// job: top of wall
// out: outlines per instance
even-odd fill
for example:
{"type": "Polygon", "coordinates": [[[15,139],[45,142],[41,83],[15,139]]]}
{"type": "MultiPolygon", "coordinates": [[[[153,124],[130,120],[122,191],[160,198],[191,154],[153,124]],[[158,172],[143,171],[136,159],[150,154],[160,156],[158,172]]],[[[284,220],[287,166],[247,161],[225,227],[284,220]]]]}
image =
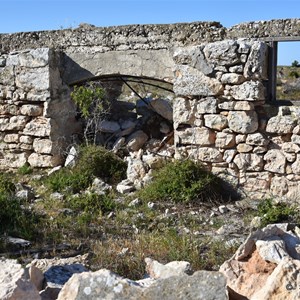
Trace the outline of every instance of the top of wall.
{"type": "Polygon", "coordinates": [[[57,30],[49,31],[23,32],[11,34],[0,34],[0,54],[20,50],[45,47],[64,50],[69,48],[86,47],[97,47],[104,52],[112,50],[119,50],[142,49],[146,50],[155,49],[168,49],[175,46],[184,46],[193,45],[205,42],[211,42],[226,39],[235,39],[240,38],[269,40],[278,39],[299,39],[300,33],[300,19],[280,19],[278,20],[249,22],[236,25],[227,29],[218,22],[202,22],[150,25],[135,25],[104,27],[95,27],[92,25],[84,24],[74,29],[57,30]]]}

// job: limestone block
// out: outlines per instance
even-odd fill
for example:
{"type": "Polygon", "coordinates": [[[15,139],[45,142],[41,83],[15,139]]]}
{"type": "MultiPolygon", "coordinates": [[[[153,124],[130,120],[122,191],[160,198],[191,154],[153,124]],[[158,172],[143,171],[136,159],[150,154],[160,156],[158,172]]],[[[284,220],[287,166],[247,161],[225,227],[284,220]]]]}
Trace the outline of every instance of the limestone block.
{"type": "Polygon", "coordinates": [[[247,111],[251,111],[254,110],[254,106],[253,103],[246,101],[228,101],[226,102],[221,103],[217,106],[221,109],[228,110],[247,111]]]}
{"type": "Polygon", "coordinates": [[[264,101],[265,99],[265,89],[262,83],[258,81],[248,81],[238,85],[232,86],[230,92],[231,96],[235,99],[237,100],[258,101],[264,101]]]}
{"type": "Polygon", "coordinates": [[[188,124],[193,125],[195,120],[195,110],[196,106],[195,104],[196,100],[191,100],[183,98],[176,98],[173,105],[173,111],[174,127],[176,130],[180,123],[181,124],[188,124]]]}
{"type": "Polygon", "coordinates": [[[254,300],[268,299],[285,300],[290,300],[299,299],[299,273],[300,264],[299,260],[295,260],[290,258],[283,258],[280,262],[269,277],[266,282],[262,288],[252,295],[251,299],[254,300]]]}
{"type": "Polygon", "coordinates": [[[247,191],[256,192],[268,191],[270,187],[271,178],[271,174],[268,172],[241,172],[240,175],[240,185],[241,183],[243,189],[247,191]]]}
{"type": "Polygon", "coordinates": [[[235,144],[235,136],[236,135],[223,132],[218,132],[216,136],[215,146],[219,148],[221,148],[225,149],[233,147],[235,144]]]}
{"type": "Polygon", "coordinates": [[[216,79],[206,76],[201,72],[196,69],[190,67],[185,65],[177,65],[175,69],[175,77],[174,82],[173,89],[176,95],[183,96],[212,96],[219,95],[223,91],[223,87],[221,83],[216,79]]]}
{"type": "Polygon", "coordinates": [[[285,195],[288,191],[288,180],[284,177],[286,176],[275,176],[271,179],[271,183],[270,190],[273,196],[281,197],[281,196],[285,195]]]}
{"type": "Polygon", "coordinates": [[[300,145],[300,135],[296,134],[293,134],[291,137],[291,142],[295,144],[300,145]]]}
{"type": "Polygon", "coordinates": [[[295,174],[299,175],[300,173],[300,155],[298,154],[297,154],[295,162],[291,165],[292,171],[295,174]]]}
{"type": "Polygon", "coordinates": [[[164,99],[156,98],[158,99],[152,99],[150,103],[150,105],[153,110],[164,118],[170,121],[173,121],[173,109],[170,102],[164,99]]]}
{"type": "Polygon", "coordinates": [[[19,54],[19,65],[24,67],[33,68],[44,67],[48,65],[50,53],[50,49],[48,48],[39,48],[37,49],[32,49],[29,51],[24,51],[19,54]]]}
{"type": "Polygon", "coordinates": [[[180,144],[192,144],[196,145],[205,146],[213,145],[215,141],[215,133],[211,130],[207,128],[203,127],[190,127],[192,128],[187,128],[183,130],[177,130],[175,134],[175,140],[180,144]]]}
{"type": "Polygon", "coordinates": [[[9,123],[6,125],[5,130],[22,130],[25,126],[28,120],[28,117],[22,116],[13,116],[9,119],[9,123]]]}
{"type": "Polygon", "coordinates": [[[240,153],[236,155],[233,161],[237,166],[240,170],[247,171],[259,171],[263,170],[263,165],[264,165],[263,161],[263,157],[257,154],[251,153],[240,153]]]}
{"type": "Polygon", "coordinates": [[[51,154],[53,149],[53,142],[51,140],[47,139],[34,139],[33,144],[33,148],[35,152],[42,154],[51,154]]]}
{"type": "Polygon", "coordinates": [[[206,59],[202,51],[203,46],[191,46],[193,47],[189,47],[179,48],[175,50],[173,58],[176,64],[187,65],[188,65],[202,72],[203,74],[208,75],[212,73],[214,69],[212,64],[209,63],[206,59]]]}
{"type": "Polygon", "coordinates": [[[138,130],[130,135],[127,140],[127,147],[132,151],[137,151],[140,149],[141,149],[148,139],[148,135],[141,130],[138,130]]]}
{"type": "Polygon", "coordinates": [[[173,276],[177,276],[185,274],[191,274],[192,272],[190,263],[185,261],[173,261],[166,264],[162,264],[157,261],[150,258],[145,258],[146,267],[146,271],[148,275],[152,278],[156,279],[161,278],[167,278],[173,276]]]}
{"type": "Polygon", "coordinates": [[[253,42],[249,56],[244,68],[244,74],[245,78],[260,79],[267,80],[268,78],[268,45],[265,43],[257,41],[253,42]]]}
{"type": "Polygon", "coordinates": [[[0,84],[1,84],[6,87],[14,87],[15,85],[15,76],[14,67],[12,66],[7,66],[3,68],[0,68],[0,84]]]}
{"type": "Polygon", "coordinates": [[[283,151],[287,153],[299,153],[300,151],[300,146],[297,144],[295,144],[291,142],[285,142],[287,143],[283,143],[282,146],[281,145],[283,151]]]}
{"type": "Polygon", "coordinates": [[[198,148],[195,153],[198,159],[203,162],[219,162],[223,161],[222,155],[220,151],[215,148],[205,147],[200,147],[202,148],[198,148]]]}
{"type": "Polygon", "coordinates": [[[259,154],[263,154],[267,152],[268,150],[269,149],[265,146],[258,146],[253,148],[253,153],[259,154]]]}
{"type": "Polygon", "coordinates": [[[138,158],[134,158],[128,157],[127,159],[128,163],[127,170],[127,179],[134,183],[141,180],[147,173],[149,169],[149,168],[145,162],[138,158]]]}
{"type": "Polygon", "coordinates": [[[269,119],[267,124],[266,131],[266,132],[273,133],[281,134],[292,133],[292,132],[294,128],[297,124],[297,119],[294,117],[290,115],[284,116],[279,115],[269,119]]]}
{"type": "MultiPolygon", "coordinates": [[[[43,91],[48,90],[50,89],[50,85],[49,78],[50,80],[49,69],[46,67],[42,68],[32,69],[28,69],[25,71],[20,71],[20,73],[16,75],[16,86],[24,90],[30,90],[43,91]]],[[[29,95],[28,98],[29,100],[29,95]]]]}
{"type": "Polygon", "coordinates": [[[231,163],[232,162],[234,158],[237,153],[238,152],[234,149],[227,149],[229,150],[225,150],[223,156],[223,160],[227,162],[227,163],[231,163]]]}
{"type": "MultiPolygon", "coordinates": [[[[51,98],[50,91],[48,90],[43,91],[37,90],[32,90],[28,92],[26,98],[28,101],[41,102],[45,102],[50,100],[51,98]]],[[[47,110],[44,114],[44,115],[48,115],[49,113],[47,110]]]]}
{"type": "Polygon", "coordinates": [[[11,105],[8,104],[4,105],[0,105],[0,115],[18,115],[19,111],[17,106],[15,105],[11,105]]]}
{"type": "Polygon", "coordinates": [[[9,153],[5,153],[5,155],[4,160],[1,160],[0,165],[1,168],[19,168],[23,166],[27,161],[27,159],[28,155],[25,153],[13,153],[7,152],[9,153]]]}
{"type": "Polygon", "coordinates": [[[51,120],[50,118],[38,117],[34,119],[27,124],[26,125],[23,131],[24,134],[27,135],[33,136],[44,137],[49,136],[51,131],[51,120]]]}
{"type": "Polygon", "coordinates": [[[23,299],[40,300],[41,298],[34,284],[30,282],[29,278],[25,270],[20,263],[19,265],[16,260],[6,259],[0,259],[0,299],[23,299]]]}
{"type": "Polygon", "coordinates": [[[216,130],[220,131],[227,127],[228,123],[227,117],[217,114],[207,114],[209,115],[204,115],[204,122],[205,126],[213,129],[216,130]]]}
{"type": "Polygon", "coordinates": [[[259,125],[257,115],[255,111],[230,111],[228,115],[228,124],[229,128],[235,132],[242,133],[251,133],[255,132],[258,128],[259,125]]]}
{"type": "Polygon", "coordinates": [[[226,84],[240,84],[245,81],[245,79],[243,75],[234,73],[226,73],[222,75],[221,79],[221,83],[226,84]]]}
{"type": "Polygon", "coordinates": [[[213,114],[217,112],[217,99],[214,97],[205,97],[207,98],[202,98],[198,100],[196,100],[196,117],[197,115],[198,114],[213,114]]]}
{"type": "Polygon", "coordinates": [[[295,162],[296,158],[296,154],[295,153],[291,153],[283,152],[286,158],[287,162],[291,162],[291,163],[295,162]]]}
{"type": "Polygon", "coordinates": [[[251,134],[248,134],[246,139],[246,143],[250,145],[261,146],[267,146],[269,144],[269,140],[261,133],[255,133],[251,134]]]}
{"type": "Polygon", "coordinates": [[[57,166],[60,162],[60,158],[54,157],[50,155],[39,154],[37,153],[32,153],[28,158],[28,163],[29,163],[31,167],[35,168],[52,167],[57,166]]]}
{"type": "Polygon", "coordinates": [[[237,144],[246,142],[246,139],[247,135],[245,134],[240,134],[236,135],[236,142],[237,144]]]}
{"type": "Polygon", "coordinates": [[[21,144],[22,143],[27,144],[32,144],[33,142],[33,138],[30,136],[20,136],[19,140],[21,144]]]}
{"type": "Polygon", "coordinates": [[[22,105],[20,111],[22,115],[31,116],[38,116],[42,115],[43,109],[43,108],[37,105],[26,104],[28,105],[22,105]]]}
{"type": "Polygon", "coordinates": [[[270,149],[264,156],[265,164],[264,169],[271,172],[275,173],[284,174],[285,172],[286,162],[286,158],[284,154],[281,150],[275,149],[270,149]]]}
{"type": "Polygon", "coordinates": [[[236,148],[239,153],[247,153],[253,150],[253,146],[249,145],[245,143],[241,143],[239,144],[238,144],[236,148]]]}
{"type": "Polygon", "coordinates": [[[230,40],[223,40],[225,41],[221,41],[207,44],[204,48],[204,52],[205,56],[210,63],[217,65],[226,66],[230,66],[238,63],[239,61],[239,56],[237,52],[238,45],[236,41],[230,40]]]}
{"type": "Polygon", "coordinates": [[[244,68],[244,66],[242,65],[234,65],[236,66],[229,67],[229,72],[236,73],[242,73],[244,68]]]}
{"type": "Polygon", "coordinates": [[[4,142],[9,143],[18,143],[19,141],[19,135],[17,134],[6,134],[4,138],[4,142]]]}

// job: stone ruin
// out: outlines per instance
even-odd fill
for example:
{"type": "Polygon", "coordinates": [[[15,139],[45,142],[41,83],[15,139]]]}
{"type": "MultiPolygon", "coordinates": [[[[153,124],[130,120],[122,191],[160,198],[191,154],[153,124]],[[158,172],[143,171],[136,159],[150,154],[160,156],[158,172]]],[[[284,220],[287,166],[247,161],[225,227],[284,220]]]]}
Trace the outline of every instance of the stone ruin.
{"type": "Polygon", "coordinates": [[[165,25],[136,25],[102,28],[85,25],[76,29],[9,34],[0,34],[0,165],[1,169],[18,168],[28,163],[33,167],[53,167],[62,163],[62,154],[80,128],[80,124],[76,119],[76,108],[70,97],[70,87],[73,83],[109,75],[121,75],[153,78],[172,83],[175,96],[173,102],[173,116],[175,159],[188,157],[200,161],[209,169],[242,190],[247,196],[264,197],[268,195],[290,197],[297,192],[298,181],[300,177],[300,107],[271,102],[274,55],[274,42],[289,39],[299,41],[300,19],[291,19],[244,23],[226,29],[218,22],[202,22],[165,25]]]}

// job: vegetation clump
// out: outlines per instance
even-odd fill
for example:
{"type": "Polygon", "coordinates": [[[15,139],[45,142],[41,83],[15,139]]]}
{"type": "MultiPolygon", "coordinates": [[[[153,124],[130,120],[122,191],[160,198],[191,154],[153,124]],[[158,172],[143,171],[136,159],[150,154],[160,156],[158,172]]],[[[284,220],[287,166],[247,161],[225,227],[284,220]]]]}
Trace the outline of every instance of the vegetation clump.
{"type": "Polygon", "coordinates": [[[287,203],[283,202],[275,203],[270,199],[267,199],[263,201],[258,205],[258,214],[262,219],[262,227],[267,226],[265,225],[272,224],[286,222],[299,222],[300,218],[299,212],[296,207],[292,205],[292,206],[287,203]]]}
{"type": "Polygon", "coordinates": [[[115,184],[125,178],[126,174],[127,164],[120,158],[118,156],[102,147],[93,145],[89,145],[79,149],[79,157],[74,168],[65,168],[55,173],[48,178],[47,181],[48,186],[54,191],[63,191],[67,189],[73,193],[77,193],[85,189],[92,184],[93,179],[96,177],[100,178],[106,182],[111,184],[115,184]]]}
{"type": "Polygon", "coordinates": [[[206,171],[202,166],[197,163],[190,160],[183,160],[181,161],[176,161],[168,163],[167,165],[157,171],[154,175],[153,181],[147,186],[139,192],[139,195],[142,199],[154,201],[152,200],[172,201],[182,203],[187,203],[200,202],[203,200],[212,200],[217,197],[221,198],[220,191],[221,186],[219,178],[211,173],[206,171]]]}

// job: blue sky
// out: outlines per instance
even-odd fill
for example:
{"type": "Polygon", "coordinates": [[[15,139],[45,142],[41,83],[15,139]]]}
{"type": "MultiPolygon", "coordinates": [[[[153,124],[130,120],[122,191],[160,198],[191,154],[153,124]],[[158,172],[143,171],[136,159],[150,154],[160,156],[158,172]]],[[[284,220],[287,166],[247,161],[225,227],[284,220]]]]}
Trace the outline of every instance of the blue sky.
{"type": "MultiPolygon", "coordinates": [[[[98,26],[105,26],[135,24],[149,24],[203,21],[219,21],[224,27],[229,27],[242,22],[261,20],[281,19],[290,18],[300,18],[300,0],[0,0],[0,7],[1,11],[0,22],[0,33],[9,33],[25,31],[47,30],[76,27],[81,23],[89,23],[98,26]]],[[[285,44],[279,48],[279,64],[283,64],[290,65],[293,60],[300,60],[300,43],[292,43],[292,46],[285,44]]]]}

